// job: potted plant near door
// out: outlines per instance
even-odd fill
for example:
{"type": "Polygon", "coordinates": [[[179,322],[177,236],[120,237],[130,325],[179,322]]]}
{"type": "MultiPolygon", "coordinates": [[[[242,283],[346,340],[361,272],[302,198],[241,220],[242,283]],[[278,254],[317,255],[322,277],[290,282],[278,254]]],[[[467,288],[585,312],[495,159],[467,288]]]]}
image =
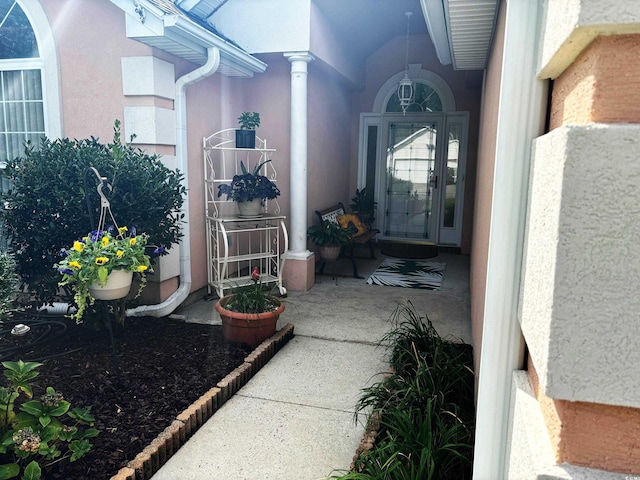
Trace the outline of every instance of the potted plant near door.
{"type": "Polygon", "coordinates": [[[352,241],[352,233],[347,229],[341,227],[338,223],[324,220],[321,225],[315,225],[308,228],[307,233],[308,237],[313,241],[315,245],[319,247],[318,251],[321,259],[325,261],[335,261],[340,254],[341,248],[352,241]]]}
{"type": "Polygon", "coordinates": [[[368,194],[366,187],[361,190],[357,189],[355,196],[351,199],[352,203],[349,205],[352,211],[358,215],[366,225],[370,228],[375,220],[375,211],[377,203],[373,199],[373,195],[368,194]]]}
{"type": "Polygon", "coordinates": [[[255,129],[260,126],[260,116],[258,112],[244,112],[237,118],[241,128],[236,130],[236,148],[255,148],[256,133],[255,129]]]}
{"type": "Polygon", "coordinates": [[[58,286],[68,286],[73,290],[77,311],[72,316],[79,324],[88,305],[93,304],[95,300],[113,300],[128,296],[134,272],[140,276],[140,284],[137,294],[139,295],[146,284],[146,274],[152,271],[149,256],[145,254],[148,237],[145,233],[137,234],[134,228],[121,227],[117,229],[111,226],[105,230],[96,230],[74,242],[72,248],[62,249],[60,253],[64,258],[53,266],[63,275],[58,286]]]}
{"type": "Polygon", "coordinates": [[[277,298],[271,295],[269,289],[260,282],[260,271],[258,267],[253,267],[251,277],[253,284],[238,288],[232,294],[225,296],[217,301],[215,307],[221,317],[223,329],[223,335],[226,340],[248,344],[254,348],[276,332],[276,325],[280,315],[285,309],[284,304],[277,298]]]}
{"type": "Polygon", "coordinates": [[[224,194],[230,199],[237,202],[241,217],[253,218],[261,216],[262,208],[266,199],[274,199],[280,195],[280,191],[276,186],[268,177],[259,174],[260,168],[272,160],[268,160],[259,164],[250,173],[242,161],[240,162],[242,174],[233,176],[231,185],[223,184],[219,185],[218,190],[218,197],[224,194]]]}

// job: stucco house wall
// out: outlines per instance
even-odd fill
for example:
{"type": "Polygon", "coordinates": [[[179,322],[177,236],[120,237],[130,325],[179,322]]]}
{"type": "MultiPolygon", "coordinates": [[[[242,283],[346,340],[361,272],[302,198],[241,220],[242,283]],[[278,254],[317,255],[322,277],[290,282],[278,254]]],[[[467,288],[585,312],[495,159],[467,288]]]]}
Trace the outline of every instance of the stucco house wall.
{"type": "Polygon", "coordinates": [[[636,194],[640,171],[636,160],[640,141],[640,103],[635,94],[640,68],[637,52],[640,48],[637,19],[640,10],[636,2],[566,2],[548,0],[540,48],[542,55],[539,77],[555,80],[550,104],[549,131],[534,142],[522,283],[520,322],[529,353],[527,372],[517,372],[514,378],[513,417],[509,478],[531,478],[535,475],[551,478],[632,478],[640,473],[640,422],[638,349],[628,343],[638,336],[636,281],[640,267],[636,245],[638,211],[636,194]]]}
{"type": "Polygon", "coordinates": [[[473,218],[473,239],[470,260],[470,287],[472,332],[474,349],[474,360],[476,371],[479,371],[483,327],[484,304],[485,298],[490,224],[494,170],[496,150],[496,138],[501,80],[503,46],[504,44],[505,11],[503,7],[499,13],[492,47],[484,79],[482,95],[482,107],[479,124],[479,140],[473,218]]]}

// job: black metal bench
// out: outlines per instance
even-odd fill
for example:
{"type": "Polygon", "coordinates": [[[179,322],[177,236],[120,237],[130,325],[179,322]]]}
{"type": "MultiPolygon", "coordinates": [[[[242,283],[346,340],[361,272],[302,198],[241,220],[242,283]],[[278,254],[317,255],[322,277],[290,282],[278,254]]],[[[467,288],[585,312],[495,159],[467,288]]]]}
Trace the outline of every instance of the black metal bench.
{"type": "MultiPolygon", "coordinates": [[[[373,240],[380,230],[369,228],[358,215],[357,212],[347,213],[343,204],[340,202],[335,205],[322,210],[316,210],[315,212],[321,222],[326,221],[340,224],[342,227],[350,230],[352,234],[352,242],[342,248],[341,256],[350,259],[353,267],[353,278],[365,278],[358,275],[357,266],[354,253],[358,247],[369,247],[370,258],[375,259],[373,240]]],[[[320,265],[319,273],[323,273],[325,262],[320,265]]]]}

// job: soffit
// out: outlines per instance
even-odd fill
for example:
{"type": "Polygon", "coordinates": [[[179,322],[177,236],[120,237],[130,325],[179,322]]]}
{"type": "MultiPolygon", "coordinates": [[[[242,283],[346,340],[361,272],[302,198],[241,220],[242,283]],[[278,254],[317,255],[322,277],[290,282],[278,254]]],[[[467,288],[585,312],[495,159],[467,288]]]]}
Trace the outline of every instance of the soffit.
{"type": "MultiPolygon", "coordinates": [[[[444,26],[439,32],[429,32],[432,37],[437,34],[439,42],[434,39],[437,48],[449,49],[453,67],[458,70],[476,70],[485,68],[492,40],[500,0],[312,0],[340,37],[340,41],[354,51],[359,58],[367,58],[392,38],[405,35],[407,26],[405,12],[410,11],[414,13],[410,22],[410,34],[423,34],[427,32],[426,17],[436,11],[440,12],[437,18],[428,19],[444,26]],[[441,4],[441,8],[427,10],[425,3],[441,4]]],[[[212,26],[206,20],[226,3],[239,0],[151,0],[160,6],[164,5],[167,10],[177,9],[202,25],[212,26]]]]}
{"type": "Polygon", "coordinates": [[[458,70],[468,70],[485,69],[493,36],[498,9],[499,0],[443,0],[446,24],[450,51],[454,68],[458,70]]]}

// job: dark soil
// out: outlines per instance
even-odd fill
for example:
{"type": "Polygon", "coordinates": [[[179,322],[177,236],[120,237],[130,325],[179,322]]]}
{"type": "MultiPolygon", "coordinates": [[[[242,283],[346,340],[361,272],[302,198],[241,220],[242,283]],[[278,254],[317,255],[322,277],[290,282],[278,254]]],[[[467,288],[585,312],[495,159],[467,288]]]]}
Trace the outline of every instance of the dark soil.
{"type": "Polygon", "coordinates": [[[72,407],[91,406],[100,434],[92,440],[93,448],[86,456],[75,462],[61,461],[45,473],[45,478],[70,480],[81,479],[93,480],[108,479],[131,460],[174,420],[176,416],[240,364],[253,349],[249,346],[223,341],[221,326],[195,324],[164,318],[126,318],[124,325],[114,324],[113,328],[119,373],[115,367],[108,330],[97,331],[64,318],[58,317],[36,320],[22,319],[18,321],[32,326],[31,332],[17,338],[9,332],[18,319],[5,323],[0,332],[0,360],[41,361],[40,374],[33,382],[36,399],[49,386],[62,393],[72,407]]]}

